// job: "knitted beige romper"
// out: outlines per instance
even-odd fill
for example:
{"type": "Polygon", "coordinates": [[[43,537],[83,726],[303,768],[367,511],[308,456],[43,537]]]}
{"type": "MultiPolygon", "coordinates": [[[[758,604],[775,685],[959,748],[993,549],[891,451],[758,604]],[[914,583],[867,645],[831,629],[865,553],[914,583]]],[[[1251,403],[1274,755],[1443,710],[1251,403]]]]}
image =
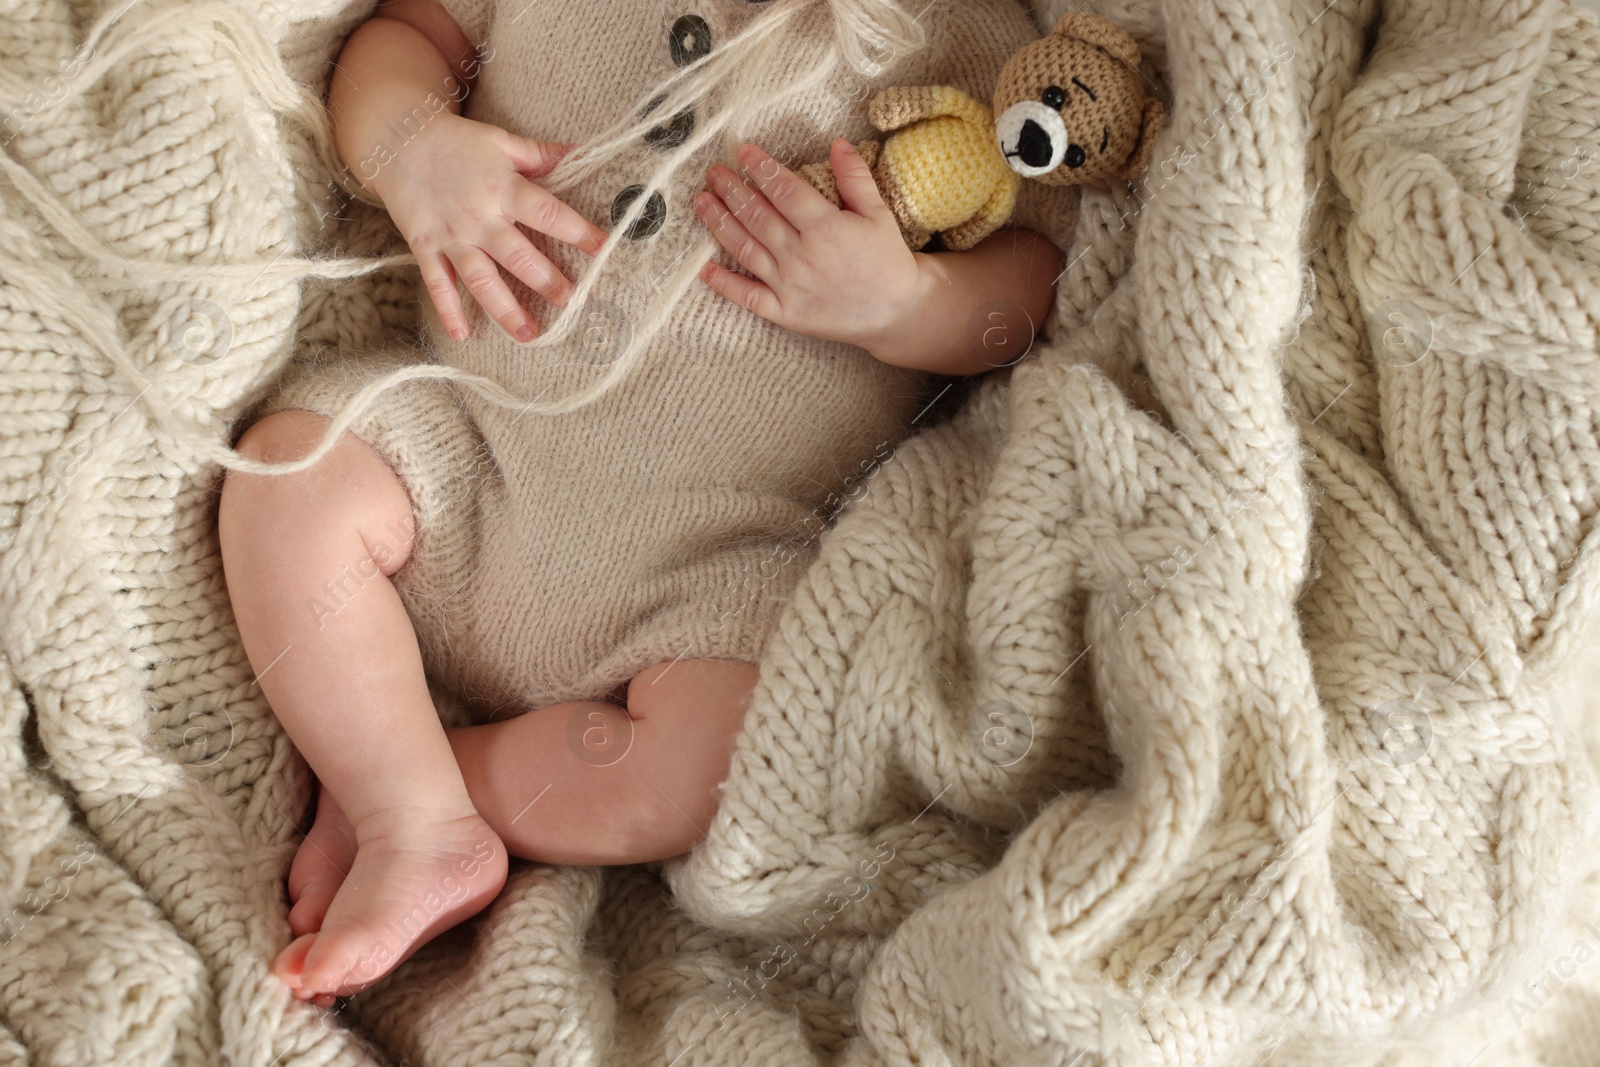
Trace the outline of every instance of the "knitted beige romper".
{"type": "MultiPolygon", "coordinates": [[[[890,454],[948,379],[887,366],[860,348],[785,331],[696,282],[630,376],[590,406],[562,415],[521,414],[440,379],[408,382],[384,392],[351,428],[390,463],[410,492],[418,533],[411,559],[392,578],[414,624],[428,674],[484,713],[502,716],[564,700],[604,697],[648,665],[681,657],[756,661],[847,483],[890,454]]],[[[725,40],[762,9],[748,0],[444,0],[444,5],[486,57],[464,114],[534,139],[579,142],[629,109],[656,82],[725,40]]],[[[951,84],[987,101],[1003,61],[1040,33],[1017,0],[906,0],[928,31],[929,45],[868,83],[848,69],[749,138],[786,163],[826,158],[833,137],[872,138],[865,105],[872,91],[894,84],[951,84]]],[[[643,216],[628,238],[612,225],[628,201],[622,193],[658,163],[661,144],[646,142],[564,201],[622,241],[596,294],[616,322],[641,320],[657,280],[705,229],[690,207],[715,156],[710,146],[664,194],[659,227],[643,216]]],[[[440,360],[493,379],[523,397],[570,395],[605,372],[575,330],[564,346],[540,351],[519,345],[484,315],[464,343],[449,338],[419,285],[427,340],[440,360]]],[[[333,416],[362,384],[422,354],[406,350],[345,354],[293,370],[260,411],[299,408],[333,416]]],[[[1064,248],[1070,237],[1075,195],[1031,184],[1013,222],[1042,232],[1064,248]]],[[[571,279],[579,279],[591,257],[533,231],[531,241],[571,279]]],[[[513,292],[543,326],[555,318],[550,305],[507,275],[513,292]]],[[[805,16],[813,32],[833,32],[826,4],[805,16]]]]}

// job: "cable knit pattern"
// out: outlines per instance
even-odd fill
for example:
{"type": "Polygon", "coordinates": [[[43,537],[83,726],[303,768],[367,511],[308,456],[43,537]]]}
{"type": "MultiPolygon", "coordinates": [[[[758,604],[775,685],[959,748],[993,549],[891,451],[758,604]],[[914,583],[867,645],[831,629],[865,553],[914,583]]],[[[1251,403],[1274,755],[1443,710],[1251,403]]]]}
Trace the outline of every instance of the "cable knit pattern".
{"type": "MultiPolygon", "coordinates": [[[[1106,0],[1086,5],[1130,30],[1171,119],[1140,186],[1085,189],[1047,344],[973,386],[950,416],[902,441],[828,531],[777,622],[715,824],[700,848],[668,863],[593,870],[516,865],[500,898],[370,990],[327,1013],[293,1000],[267,967],[288,938],[283,882],[311,781],[254,684],[228,608],[214,532],[219,459],[245,413],[324,349],[392,351],[414,321],[414,289],[381,212],[348,198],[292,115],[326,84],[334,48],[371,5],[315,0],[264,5],[9,0],[0,37],[0,419],[0,1061],[57,1064],[801,1065],[1010,1064],[1582,1064],[1600,973],[1589,761],[1572,728],[1574,673],[1596,638],[1600,225],[1600,28],[1592,14],[1532,0],[1106,0]]],[[[1048,27],[1068,4],[1039,0],[1034,22],[1048,27]]],[[[1584,740],[1600,753],[1592,691],[1584,740]]],[[[439,688],[441,712],[461,722],[463,706],[439,688]]]]}

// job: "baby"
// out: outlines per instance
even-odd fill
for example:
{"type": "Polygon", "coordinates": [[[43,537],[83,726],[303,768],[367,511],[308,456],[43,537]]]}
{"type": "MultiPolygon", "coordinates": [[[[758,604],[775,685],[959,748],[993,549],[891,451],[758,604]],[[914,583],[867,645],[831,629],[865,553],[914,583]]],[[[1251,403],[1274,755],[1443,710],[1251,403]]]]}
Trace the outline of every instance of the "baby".
{"type": "MultiPolygon", "coordinates": [[[[412,378],[380,393],[322,461],[290,476],[227,475],[217,518],[226,578],[244,646],[272,709],[320,782],[314,822],[289,871],[291,941],[273,968],[298,997],[324,1004],[374,983],[434,935],[482,910],[505,883],[509,855],[546,863],[619,864],[665,859],[691,849],[709,827],[767,639],[816,550],[808,524],[911,429],[941,375],[974,375],[1022,356],[1050,309],[1063,256],[1045,236],[1017,225],[964,252],[910,251],[851,142],[873,136],[862,101],[889,84],[950,84],[985,99],[1005,58],[1038,34],[1017,0],[776,0],[674,0],[667,8],[631,1],[389,0],[348,37],[328,94],[337,150],[365,195],[380,200],[414,252],[426,290],[424,333],[438,359],[528,398],[580,394],[606,372],[589,331],[544,349],[532,297],[565,307],[592,258],[589,319],[625,339],[660,323],[621,382],[575,411],[532,415],[436,378],[412,378]],[[755,143],[738,145],[739,171],[715,161],[713,92],[669,115],[654,87],[701,70],[756,72],[788,107],[758,130],[794,162],[830,157],[845,203],[838,209],[755,143]],[[869,78],[841,62],[837,42],[874,18],[927,40],[869,78]],[[429,677],[489,721],[445,730],[428,691],[429,677]],[[636,203],[664,154],[682,150],[684,178],[636,203]],[[537,180],[588,155],[591,171],[560,197],[537,180]],[[652,317],[650,276],[682,280],[668,318],[652,317]],[[457,282],[500,327],[470,327],[457,282]],[[822,56],[828,78],[805,81],[822,56]],[[629,137],[595,137],[616,123],[629,137]]],[[[244,456],[275,462],[303,457],[357,390],[418,357],[399,351],[348,354],[287,378],[237,444],[244,456]]]]}

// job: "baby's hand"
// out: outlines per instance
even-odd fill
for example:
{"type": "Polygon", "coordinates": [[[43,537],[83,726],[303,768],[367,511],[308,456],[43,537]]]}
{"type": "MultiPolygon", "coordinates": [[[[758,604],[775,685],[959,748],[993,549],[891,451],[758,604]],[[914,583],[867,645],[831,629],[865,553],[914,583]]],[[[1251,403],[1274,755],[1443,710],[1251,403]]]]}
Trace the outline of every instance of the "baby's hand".
{"type": "Polygon", "coordinates": [[[530,340],[537,330],[534,319],[518,303],[495,263],[556,304],[564,306],[574,287],[515,225],[520,223],[592,254],[597,253],[607,234],[529,178],[548,172],[573,144],[535,141],[451,113],[437,114],[395,157],[383,164],[368,184],[379,196],[416,257],[425,284],[445,328],[456,340],[467,338],[468,328],[455,283],[458,275],[481,306],[518,340],[530,340]]]}
{"type": "Polygon", "coordinates": [[[902,237],[892,212],[883,200],[863,159],[842,137],[833,144],[830,159],[845,209],[837,208],[811,186],[754,145],[742,145],[737,157],[756,188],[724,166],[711,167],[707,181],[712,191],[696,197],[696,209],[720,243],[757,281],[709,260],[699,275],[712,289],[782,327],[811,336],[858,345],[873,352],[900,327],[922,291],[922,265],[902,237]]]}

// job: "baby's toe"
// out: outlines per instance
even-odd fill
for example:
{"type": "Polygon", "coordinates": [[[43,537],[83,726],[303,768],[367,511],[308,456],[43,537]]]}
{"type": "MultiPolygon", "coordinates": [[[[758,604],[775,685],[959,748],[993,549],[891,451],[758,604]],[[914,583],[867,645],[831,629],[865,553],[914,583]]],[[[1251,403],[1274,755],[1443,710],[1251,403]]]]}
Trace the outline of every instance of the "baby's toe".
{"type": "Polygon", "coordinates": [[[298,898],[288,914],[288,924],[292,933],[298,937],[314,933],[320,930],[329,907],[343,879],[323,878],[308,882],[302,886],[298,898]]]}
{"type": "Polygon", "coordinates": [[[272,972],[303,1000],[314,994],[313,991],[302,989],[302,977],[306,958],[315,940],[315,934],[308,934],[297,937],[277,955],[272,965],[272,972]]]}

